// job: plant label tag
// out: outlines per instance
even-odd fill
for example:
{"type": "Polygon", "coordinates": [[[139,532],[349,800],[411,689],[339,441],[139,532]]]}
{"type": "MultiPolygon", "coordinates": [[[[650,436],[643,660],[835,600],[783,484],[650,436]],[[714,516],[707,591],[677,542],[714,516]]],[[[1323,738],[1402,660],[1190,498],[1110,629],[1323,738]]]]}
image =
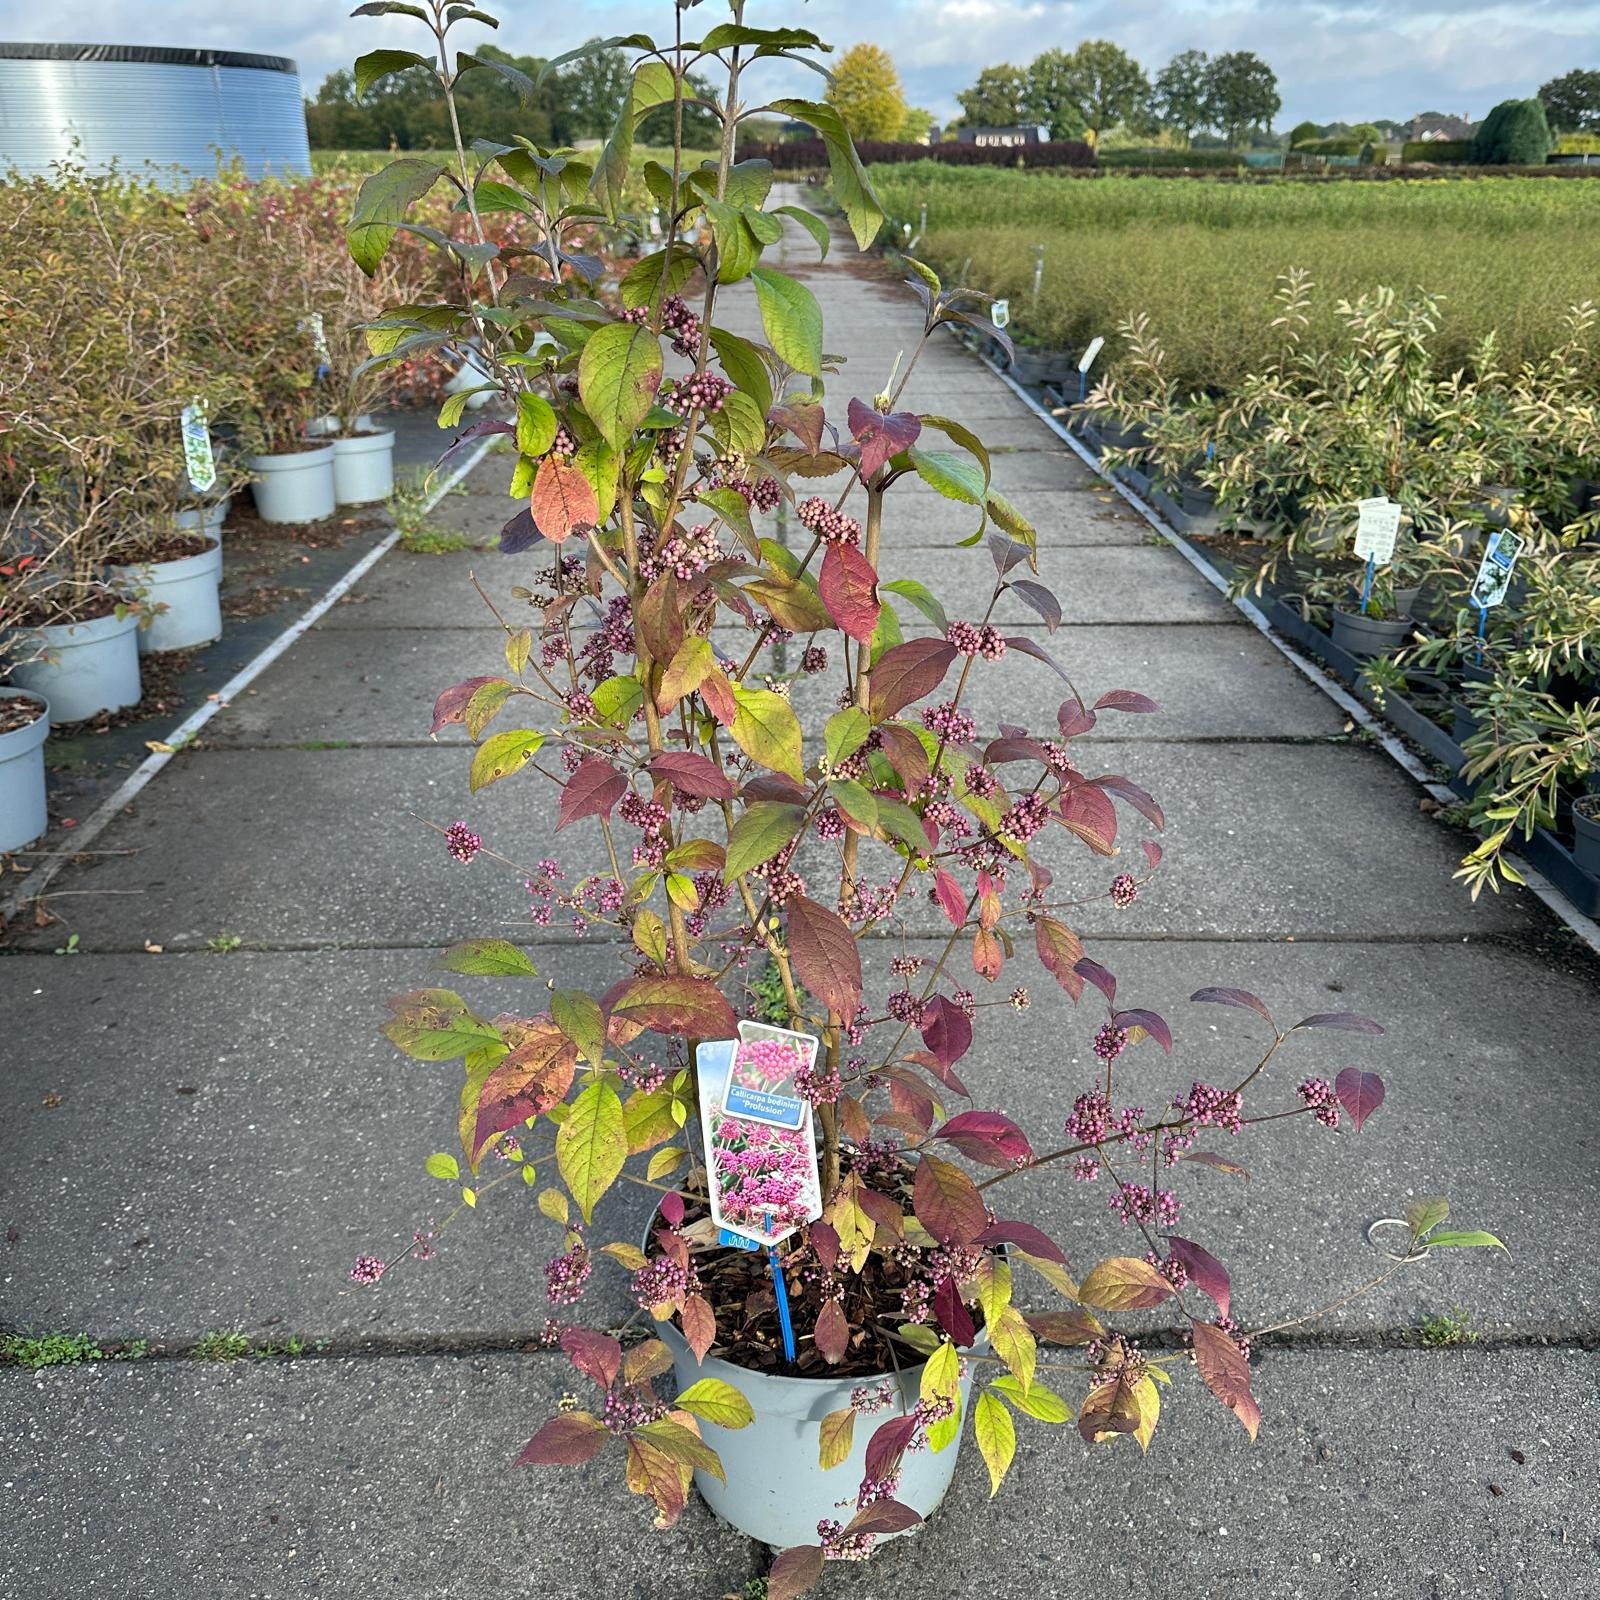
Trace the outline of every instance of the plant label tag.
{"type": "Polygon", "coordinates": [[[182,439],[187,477],[191,488],[198,493],[203,493],[215,484],[217,476],[212,445],[204,405],[198,400],[183,408],[181,415],[182,439]]]}
{"type": "Polygon", "coordinates": [[[778,1088],[814,1057],[817,1041],[810,1036],[743,1022],[739,1028],[757,1030],[757,1037],[701,1042],[695,1050],[700,1082],[700,1113],[713,1224],[721,1231],[763,1246],[775,1245],[821,1214],[822,1202],[812,1107],[798,1096],[779,1093],[778,1088]],[[764,1113],[782,1111],[784,1123],[736,1109],[742,1103],[764,1113]],[[798,1106],[798,1122],[790,1127],[791,1105],[798,1106]]]}
{"type": "Polygon", "coordinates": [[[1524,537],[1508,529],[1496,531],[1489,540],[1469,597],[1472,603],[1481,610],[1486,610],[1503,602],[1510,584],[1514,566],[1525,544],[1524,537]]]}
{"type": "Polygon", "coordinates": [[[1357,501],[1359,517],[1354,546],[1355,555],[1379,564],[1387,564],[1392,558],[1400,524],[1401,506],[1381,496],[1357,501]]]}
{"type": "Polygon", "coordinates": [[[997,299],[992,303],[990,313],[992,325],[998,329],[1003,330],[1008,327],[1011,319],[1008,299],[997,299]]]}
{"type": "Polygon", "coordinates": [[[718,1238],[719,1245],[746,1251],[758,1251],[761,1247],[759,1240],[732,1231],[724,1227],[719,1229],[718,1238]]]}
{"type": "Polygon", "coordinates": [[[331,354],[327,340],[324,320],[321,312],[313,312],[300,321],[299,328],[310,333],[314,352],[320,364],[325,368],[331,364],[331,354]]]}
{"type": "Polygon", "coordinates": [[[1078,368],[1080,374],[1087,374],[1104,345],[1105,341],[1103,336],[1096,336],[1085,350],[1080,360],[1078,368]]]}

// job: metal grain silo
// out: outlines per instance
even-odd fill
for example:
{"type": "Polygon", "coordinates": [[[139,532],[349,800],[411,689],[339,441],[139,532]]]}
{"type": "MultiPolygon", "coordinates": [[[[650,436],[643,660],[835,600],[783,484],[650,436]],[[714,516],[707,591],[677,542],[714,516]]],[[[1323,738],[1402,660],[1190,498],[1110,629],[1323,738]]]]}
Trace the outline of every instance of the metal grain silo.
{"type": "Polygon", "coordinates": [[[97,172],[114,162],[129,175],[143,175],[147,163],[159,170],[160,181],[177,183],[216,172],[218,156],[241,159],[250,176],[310,171],[308,143],[297,65],[288,58],[200,49],[108,45],[0,43],[0,174],[12,166],[25,175],[48,172],[53,162],[72,159],[97,172]]]}

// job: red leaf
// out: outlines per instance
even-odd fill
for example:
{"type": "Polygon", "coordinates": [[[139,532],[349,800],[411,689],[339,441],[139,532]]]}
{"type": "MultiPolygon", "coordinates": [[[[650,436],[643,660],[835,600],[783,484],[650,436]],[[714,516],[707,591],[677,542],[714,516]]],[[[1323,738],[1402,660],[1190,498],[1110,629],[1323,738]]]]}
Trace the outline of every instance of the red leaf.
{"type": "Polygon", "coordinates": [[[561,1033],[550,1018],[543,1016],[528,1022],[514,1020],[501,1024],[510,1051],[486,1078],[479,1093],[473,1144],[474,1161],[494,1134],[517,1126],[563,1100],[574,1079],[578,1048],[561,1033]]]}
{"type": "Polygon", "coordinates": [[[1213,1003],[1251,1010],[1261,1017],[1276,1031],[1276,1024],[1266,1004],[1252,993],[1237,988],[1219,987],[1205,987],[1190,995],[1191,1002],[1213,1003]]]}
{"type": "Polygon", "coordinates": [[[1063,1252],[1042,1230],[1027,1222],[1014,1220],[998,1222],[985,1229],[974,1243],[990,1245],[1010,1244],[1027,1254],[1068,1267],[1069,1263],[1063,1252]]]}
{"type": "Polygon", "coordinates": [[[592,529],[598,522],[598,505],[594,490],[582,473],[572,466],[561,463],[554,455],[548,455],[539,463],[530,498],[530,510],[541,534],[552,542],[564,542],[574,531],[592,529]]]}
{"type": "Polygon", "coordinates": [[[917,1414],[891,1417],[875,1429],[868,1443],[865,1458],[865,1473],[868,1478],[879,1480],[896,1475],[904,1454],[919,1426],[917,1414]]]}
{"type": "Polygon", "coordinates": [[[1104,1335],[1104,1328],[1090,1313],[1082,1311],[1046,1311],[1025,1313],[1025,1319],[1029,1328],[1040,1341],[1065,1346],[1087,1344],[1104,1335]]]}
{"type": "Polygon", "coordinates": [[[1048,751],[1036,741],[1030,738],[1012,735],[995,739],[986,746],[983,752],[983,763],[992,766],[1022,760],[1048,761],[1048,751]]]}
{"type": "Polygon", "coordinates": [[[621,1371],[622,1349],[620,1342],[610,1336],[582,1327],[570,1327],[561,1334],[561,1347],[577,1369],[591,1378],[604,1389],[609,1389],[621,1371]]]}
{"type": "Polygon", "coordinates": [[[1131,805],[1153,825],[1159,829],[1164,829],[1165,823],[1164,813],[1161,807],[1147,791],[1121,775],[1105,775],[1091,781],[1098,787],[1118,795],[1131,805]]]}
{"type": "Polygon", "coordinates": [[[910,1507],[892,1499],[880,1499],[856,1513],[845,1530],[846,1534],[866,1533],[885,1534],[903,1531],[922,1522],[922,1517],[910,1507]]]}
{"type": "Polygon", "coordinates": [[[825,552],[818,580],[818,588],[828,612],[846,635],[859,642],[869,642],[877,626],[881,605],[877,597],[877,573],[861,553],[844,544],[830,544],[825,552]]]}
{"type": "Polygon", "coordinates": [[[1154,841],[1144,840],[1139,842],[1152,872],[1158,866],[1163,857],[1164,852],[1162,846],[1154,841]]]}
{"type": "Polygon", "coordinates": [[[678,795],[722,801],[732,798],[736,791],[714,762],[703,756],[690,752],[664,752],[653,757],[647,766],[653,778],[670,784],[678,795]]]}
{"type": "Polygon", "coordinates": [[[1184,1238],[1169,1235],[1166,1240],[1169,1255],[1182,1263],[1188,1271],[1190,1280],[1198,1289],[1214,1300],[1222,1316],[1228,1317],[1232,1284],[1229,1274],[1220,1262],[1201,1246],[1184,1238]]]}
{"type": "Polygon", "coordinates": [[[831,1224],[818,1220],[810,1224],[809,1239],[819,1262],[825,1271],[831,1271],[839,1256],[840,1242],[837,1232],[831,1224]]]}
{"type": "Polygon", "coordinates": [[[1058,814],[1062,823],[1096,853],[1108,856],[1113,853],[1117,829],[1117,818],[1114,805],[1098,786],[1088,783],[1073,785],[1063,793],[1058,814]]]}
{"type": "Polygon", "coordinates": [[[1241,1165],[1214,1152],[1204,1151],[1194,1151],[1181,1156],[1182,1160],[1201,1164],[1222,1172],[1241,1177],[1251,1182],[1251,1174],[1241,1165]]]}
{"type": "Polygon", "coordinates": [[[670,568],[656,578],[639,601],[634,614],[635,629],[654,661],[664,666],[674,659],[686,636],[683,615],[684,608],[675,573],[670,568]]]}
{"type": "Polygon", "coordinates": [[[925,1004],[919,1028],[924,1042],[941,1067],[948,1068],[965,1055],[972,1044],[973,1030],[971,1019],[953,1001],[942,995],[935,995],[925,1004]]]}
{"type": "Polygon", "coordinates": [[[934,891],[941,909],[954,927],[959,928],[965,923],[967,916],[967,900],[955,878],[942,867],[935,870],[934,891]]]}
{"type": "Polygon", "coordinates": [[[1063,738],[1070,738],[1092,731],[1097,721],[1095,713],[1082,705],[1077,699],[1062,702],[1058,710],[1058,726],[1063,738]]]}
{"type": "Polygon", "coordinates": [[[822,1548],[819,1544],[807,1544],[786,1549],[775,1557],[767,1575],[766,1590],[768,1600],[797,1600],[815,1587],[822,1575],[824,1560],[822,1548]]]}
{"type": "Polygon", "coordinates": [[[737,1019],[723,994],[707,979],[678,975],[646,975],[621,980],[602,996],[602,1007],[609,1015],[612,1041],[623,1045],[645,1030],[691,1038],[713,1039],[733,1037],[737,1019]]]}
{"type": "Polygon", "coordinates": [[[748,802],[767,800],[786,804],[805,805],[811,797],[809,791],[794,780],[781,773],[765,772],[757,775],[744,785],[738,793],[748,802]]]}
{"type": "Polygon", "coordinates": [[[1251,1392],[1249,1365],[1232,1339],[1218,1327],[1204,1323],[1195,1323],[1193,1327],[1194,1350],[1197,1366],[1205,1384],[1238,1418],[1253,1441],[1256,1437],[1261,1418],[1260,1410],[1251,1392]]]}
{"type": "Polygon", "coordinates": [[[1011,583],[1011,590],[1042,618],[1049,632],[1053,633],[1062,621],[1062,608],[1056,596],[1045,586],[1029,580],[1016,580],[1011,583]]]}
{"type": "Polygon", "coordinates": [[[872,670],[870,684],[870,714],[874,722],[881,722],[893,716],[906,706],[928,695],[940,685],[956,655],[955,648],[944,639],[925,637],[908,640],[886,651],[872,670]]]}
{"type": "Polygon", "coordinates": [[[681,1313],[681,1320],[685,1337],[696,1356],[698,1362],[702,1362],[716,1340],[716,1326],[714,1310],[701,1295],[692,1295],[686,1300],[681,1313]]]}
{"type": "Polygon", "coordinates": [[[992,983],[999,978],[1003,963],[1003,949],[997,936],[991,931],[980,928],[974,936],[973,953],[973,966],[976,973],[992,983]]]}
{"type": "Polygon", "coordinates": [[[1172,1035],[1169,1027],[1163,1018],[1151,1011],[1139,1009],[1116,1012],[1113,1018],[1116,1025],[1124,1029],[1140,1027],[1161,1046],[1165,1053],[1170,1055],[1172,1051],[1172,1035]]]}
{"type": "Polygon", "coordinates": [[[1340,1072],[1335,1082],[1335,1094],[1341,1105],[1349,1114],[1358,1133],[1365,1122],[1381,1105],[1385,1097],[1385,1084],[1379,1075],[1351,1067],[1340,1072]]]}
{"type": "Polygon", "coordinates": [[[1006,642],[1009,648],[1040,661],[1046,665],[1071,688],[1071,680],[1050,653],[1028,636],[1006,636],[1006,642]]]}
{"type": "Polygon", "coordinates": [[[801,895],[786,902],[789,953],[804,984],[826,1005],[848,1023],[853,1018],[860,1001],[862,984],[859,949],[849,928],[836,913],[801,895]]]}
{"type": "Polygon", "coordinates": [[[1294,1029],[1307,1028],[1318,1028],[1352,1032],[1367,1035],[1382,1035],[1385,1031],[1384,1027],[1373,1020],[1354,1013],[1336,1013],[1332,1014],[1318,1014],[1304,1019],[1294,1025],[1294,1029]]]}
{"type": "Polygon", "coordinates": [[[1116,978],[1109,971],[1089,958],[1083,958],[1075,964],[1074,971],[1079,977],[1095,985],[1104,995],[1110,1005],[1115,1006],[1116,978]]]}
{"type": "Polygon", "coordinates": [[[663,1197],[658,1208],[663,1219],[669,1226],[675,1228],[681,1224],[685,1213],[685,1203],[682,1195],[673,1191],[663,1197]]]}
{"type": "Polygon", "coordinates": [[[826,412],[820,403],[801,397],[795,397],[769,408],[768,419],[791,431],[812,455],[817,454],[821,447],[826,412]]]}
{"type": "Polygon", "coordinates": [[[883,754],[896,774],[900,778],[908,796],[915,794],[927,780],[930,770],[928,753],[913,731],[901,725],[891,724],[880,728],[883,754]]]}
{"type": "Polygon", "coordinates": [[[1083,957],[1083,947],[1080,939],[1068,926],[1054,919],[1040,915],[1034,923],[1036,949],[1040,962],[1057,980],[1075,1003],[1083,990],[1083,978],[1075,969],[1083,957]]]}
{"type": "Polygon", "coordinates": [[[570,1412],[557,1415],[544,1424],[516,1458],[514,1465],[577,1465],[589,1460],[604,1447],[608,1434],[601,1420],[586,1412],[570,1412]]]}
{"type": "Polygon", "coordinates": [[[894,455],[914,444],[921,431],[921,419],[914,414],[905,412],[881,414],[858,399],[852,398],[848,403],[847,416],[850,434],[861,448],[860,472],[863,478],[870,478],[894,455]]]}
{"type": "Polygon", "coordinates": [[[850,1330],[848,1321],[839,1303],[830,1298],[824,1304],[816,1322],[814,1335],[816,1347],[830,1365],[842,1360],[848,1349],[850,1330]]]}
{"type": "Polygon", "coordinates": [[[1151,713],[1159,711],[1159,705],[1149,697],[1136,691],[1117,689],[1104,694],[1093,704],[1096,711],[1109,709],[1132,713],[1151,713]]]}
{"type": "Polygon", "coordinates": [[[962,1300],[954,1278],[947,1275],[937,1285],[932,1298],[932,1308],[937,1322],[958,1346],[970,1346],[976,1335],[976,1327],[970,1311],[962,1300]]]}
{"type": "Polygon", "coordinates": [[[583,759],[562,789],[558,812],[557,833],[573,822],[592,815],[607,817],[629,788],[627,778],[601,757],[591,756],[583,759]]]}
{"type": "Polygon", "coordinates": [[[970,1245],[988,1224],[987,1210],[982,1197],[970,1177],[958,1167],[934,1155],[924,1155],[918,1163],[913,1188],[916,1217],[927,1231],[946,1244],[970,1245]]]}
{"type": "Polygon", "coordinates": [[[701,683],[698,692],[718,723],[725,727],[731,727],[738,711],[729,681],[721,669],[711,669],[701,683]]]}
{"type": "Polygon", "coordinates": [[[496,680],[491,676],[482,676],[469,679],[448,688],[440,693],[435,702],[429,737],[434,737],[442,727],[452,723],[464,723],[467,703],[480,686],[496,680]]]}
{"type": "Polygon", "coordinates": [[[1032,1160],[1033,1153],[1026,1137],[1013,1121],[998,1112],[969,1110],[948,1119],[932,1136],[950,1142],[971,1160],[999,1168],[1008,1168],[1020,1161],[1032,1160]]]}

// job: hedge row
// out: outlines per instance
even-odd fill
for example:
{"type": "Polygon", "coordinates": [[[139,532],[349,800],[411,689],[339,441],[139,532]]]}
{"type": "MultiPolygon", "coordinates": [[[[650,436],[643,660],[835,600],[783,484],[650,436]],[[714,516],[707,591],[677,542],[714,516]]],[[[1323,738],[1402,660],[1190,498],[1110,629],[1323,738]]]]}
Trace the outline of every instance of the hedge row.
{"type": "Polygon", "coordinates": [[[1459,140],[1410,140],[1403,146],[1402,161],[1406,163],[1418,162],[1449,163],[1468,162],[1471,158],[1473,141],[1469,139],[1459,140]]]}
{"type": "MultiPolygon", "coordinates": [[[[1093,150],[1079,141],[1057,141],[1013,147],[989,146],[951,142],[927,145],[911,142],[857,141],[856,150],[864,163],[900,163],[931,159],[952,166],[976,166],[1048,168],[1091,168],[1096,164],[1093,150]]],[[[828,165],[826,145],[819,139],[742,145],[739,150],[740,159],[758,158],[770,161],[776,170],[787,171],[822,169],[828,165]]]]}
{"type": "Polygon", "coordinates": [[[1106,168],[1174,169],[1187,171],[1236,170],[1243,160],[1235,151],[1211,149],[1175,149],[1167,147],[1108,149],[1098,153],[1099,164],[1106,168]]]}

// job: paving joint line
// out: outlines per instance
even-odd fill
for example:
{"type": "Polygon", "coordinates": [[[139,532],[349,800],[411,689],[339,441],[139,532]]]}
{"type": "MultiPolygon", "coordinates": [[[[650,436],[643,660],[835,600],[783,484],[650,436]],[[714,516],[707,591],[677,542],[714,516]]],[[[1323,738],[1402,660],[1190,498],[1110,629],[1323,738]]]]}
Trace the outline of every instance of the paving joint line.
{"type": "MultiPolygon", "coordinates": [[[[326,590],[323,595],[218,689],[206,702],[159,741],[174,748],[151,753],[74,831],[72,852],[47,855],[46,864],[29,874],[27,883],[0,901],[0,924],[9,924],[28,903],[37,901],[73,854],[81,853],[157,775],[193,736],[280,657],[346,594],[397,544],[402,536],[399,527],[391,527],[384,537],[326,590]]],[[[440,482],[421,508],[426,515],[486,456],[496,440],[488,438],[476,445],[459,467],[440,482]]]]}
{"type": "MultiPolygon", "coordinates": [[[[1392,730],[1340,685],[1332,681],[1277,633],[1260,609],[1245,597],[1230,594],[1225,580],[1216,573],[1184,536],[1169,526],[1159,513],[1130,487],[1103,467],[1098,459],[1045,407],[983,353],[976,356],[1042,421],[1052,428],[1088,467],[1107,483],[1183,556],[1190,565],[1261,633],[1302,675],[1372,736],[1381,749],[1433,798],[1445,807],[1460,803],[1454,791],[1436,782],[1426,767],[1392,730]]],[[[1507,853],[1517,872],[1524,878],[1526,887],[1596,954],[1600,956],[1600,923],[1579,911],[1544,875],[1518,855],[1507,853]]]]}

